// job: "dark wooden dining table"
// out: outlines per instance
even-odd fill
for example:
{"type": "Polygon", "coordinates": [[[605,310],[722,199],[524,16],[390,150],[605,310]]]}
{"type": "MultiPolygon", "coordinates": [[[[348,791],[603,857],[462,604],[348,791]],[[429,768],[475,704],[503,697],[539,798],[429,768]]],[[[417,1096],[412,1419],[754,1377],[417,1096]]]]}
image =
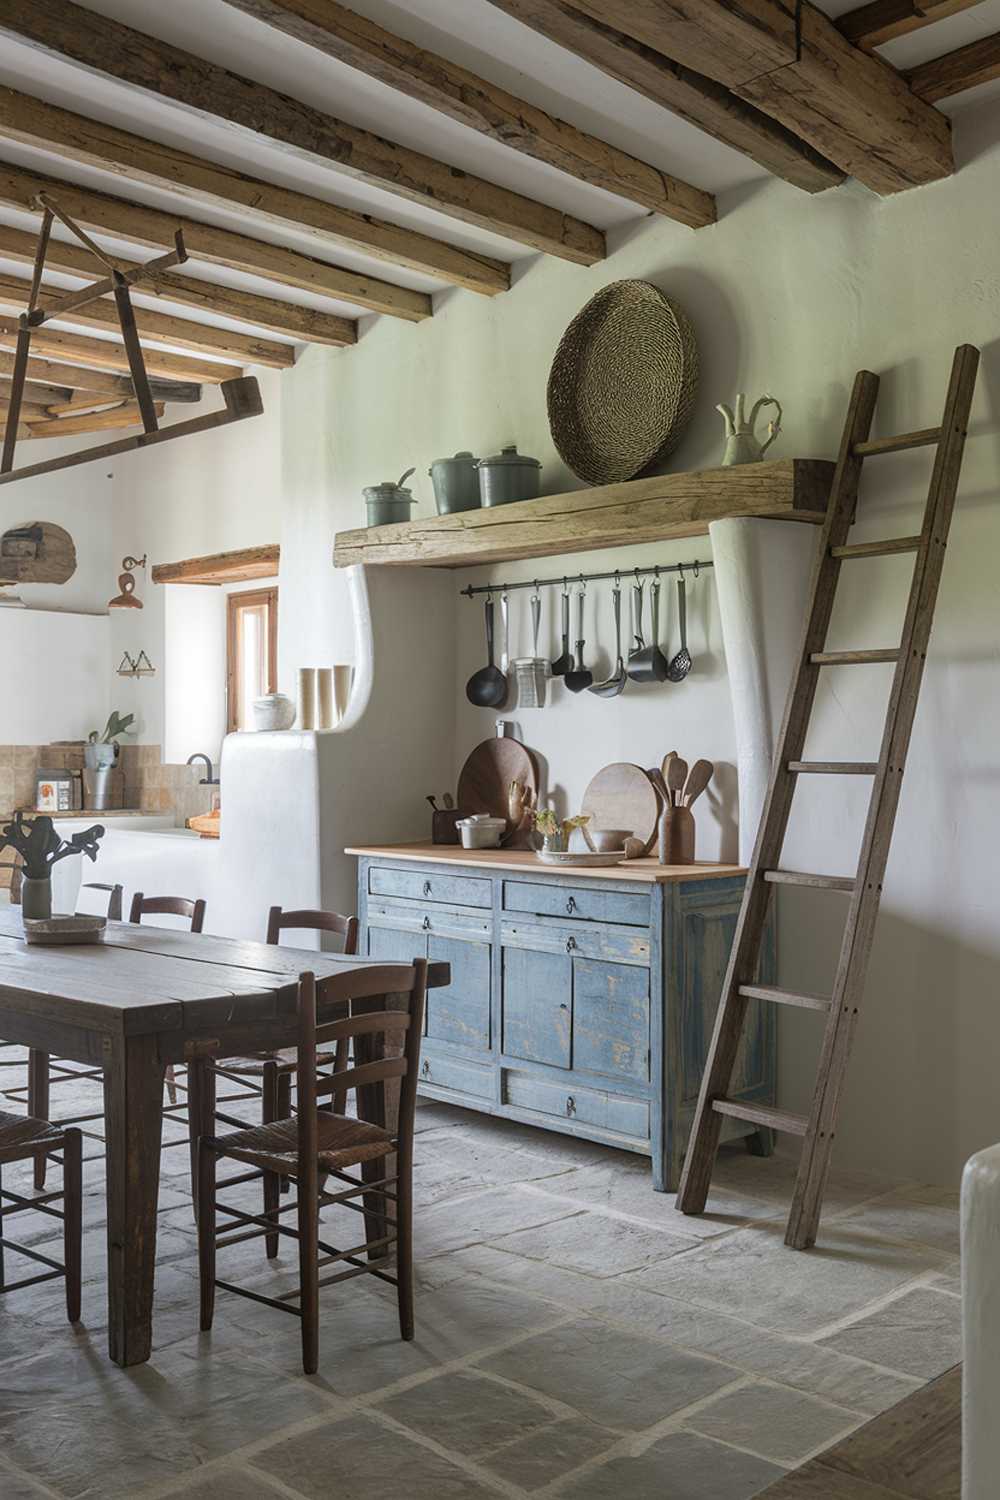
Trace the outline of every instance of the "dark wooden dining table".
{"type": "MultiPolygon", "coordinates": [[[[19,910],[0,910],[0,1039],[103,1069],[107,1176],[109,1355],[121,1367],[148,1361],[152,1345],[152,1313],[165,1068],[170,1064],[187,1064],[191,1137],[212,1132],[215,1103],[214,1074],[207,1061],[295,1044],[297,977],[307,969],[320,977],[373,966],[370,960],[143,925],[109,922],[102,942],[87,945],[45,946],[25,944],[19,910]]],[[[428,986],[448,984],[448,964],[430,965],[428,986]]]]}

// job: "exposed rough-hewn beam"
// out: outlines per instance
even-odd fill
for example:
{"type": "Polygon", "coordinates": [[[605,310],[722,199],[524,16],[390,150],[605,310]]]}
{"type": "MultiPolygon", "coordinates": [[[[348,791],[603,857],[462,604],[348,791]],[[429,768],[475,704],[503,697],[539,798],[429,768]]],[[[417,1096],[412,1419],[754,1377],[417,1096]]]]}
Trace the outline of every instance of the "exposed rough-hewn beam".
{"type": "Polygon", "coordinates": [[[616,29],[578,11],[566,0],[489,0],[497,8],[651,100],[743,154],[774,175],[812,194],[842,183],[845,173],[779,124],[735,96],[717,82],[675,62],[616,29]]]}
{"type": "Polygon", "coordinates": [[[278,576],[280,561],[280,546],[276,543],[217,554],[186,559],[177,563],[154,564],[151,569],[152,582],[159,584],[216,585],[278,576]]]}
{"type": "Polygon", "coordinates": [[[228,267],[291,288],[305,290],[410,321],[419,321],[432,315],[432,299],[428,294],[393,284],[251,236],[205,224],[184,215],[167,212],[0,161],[0,202],[31,212],[40,193],[49,193],[80,225],[96,233],[107,233],[155,250],[171,245],[175,229],[181,228],[190,260],[228,267]]]}
{"type": "Polygon", "coordinates": [[[510,287],[510,269],[503,261],[455,247],[426,235],[245,174],[43,102],[28,95],[0,88],[0,137],[17,140],[111,172],[124,179],[145,182],[190,200],[250,214],[289,229],[315,236],[321,243],[348,245],[382,261],[397,264],[491,296],[510,287]]]}
{"type": "Polygon", "coordinates": [[[885,62],[850,45],[827,16],[806,0],[788,6],[777,0],[645,0],[571,0],[576,9],[619,28],[684,65],[701,70],[789,128],[874,191],[884,194],[947,177],[954,171],[949,120],[910,92],[905,81],[885,62]]]}
{"type": "MultiPolygon", "coordinates": [[[[142,337],[200,353],[278,368],[287,368],[294,364],[295,350],[293,346],[200,323],[194,320],[157,312],[135,305],[136,324],[142,337]]],[[[74,308],[65,315],[68,322],[117,332],[120,327],[117,309],[112,301],[95,301],[83,307],[74,308]]],[[[0,304],[20,311],[27,302],[28,281],[0,274],[0,304]]],[[[45,284],[40,301],[45,310],[58,316],[60,299],[72,295],[45,284]]]]}
{"type": "MultiPolygon", "coordinates": [[[[28,382],[53,393],[51,400],[66,399],[72,391],[82,391],[106,395],[110,399],[134,399],[135,392],[130,378],[118,376],[105,372],[30,355],[28,362],[28,382]]],[[[178,381],[166,379],[151,379],[150,384],[153,399],[170,402],[196,403],[202,399],[201,385],[192,381],[178,381]]],[[[0,350],[0,385],[6,384],[7,378],[13,371],[14,357],[0,350]]]]}
{"type": "Polygon", "coordinates": [[[912,69],[906,76],[912,91],[927,102],[945,99],[974,87],[1000,78],[1000,33],[985,37],[912,69]]]}
{"type": "MultiPolygon", "coordinates": [[[[202,312],[267,328],[298,340],[337,346],[347,346],[356,342],[357,330],[354,320],[237,289],[170,273],[147,276],[139,290],[141,295],[156,294],[173,303],[194,308],[202,312]]],[[[50,238],[46,254],[46,266],[51,271],[91,278],[97,274],[95,259],[78,243],[50,238]]],[[[35,252],[36,235],[0,223],[0,258],[32,264],[35,252]]],[[[125,271],[136,269],[138,263],[115,258],[119,269],[125,271]]]]}
{"type": "MultiPolygon", "coordinates": [[[[23,396],[26,403],[31,402],[46,407],[54,403],[71,400],[74,394],[72,389],[26,379],[23,390],[23,396]]],[[[11,389],[11,380],[0,374],[0,401],[8,403],[11,389]]],[[[6,356],[0,355],[0,371],[4,370],[3,360],[6,356]]],[[[12,373],[13,358],[7,367],[12,373]]],[[[97,398],[106,400],[115,398],[98,396],[97,398]]]]}
{"type": "Polygon", "coordinates": [[[226,0],[227,4],[411,97],[477,132],[570,175],[695,229],[716,221],[715,197],[552,115],[465,68],[388,31],[333,0],[226,0]]]}
{"type": "Polygon", "coordinates": [[[853,45],[867,51],[978,4],[983,0],[870,0],[870,2],[838,16],[835,23],[842,35],[853,45]]]}
{"type": "Polygon", "coordinates": [[[119,22],[65,0],[0,0],[0,32],[38,47],[48,53],[180,105],[204,117],[222,121],[312,161],[319,161],[367,184],[539,250],[588,266],[603,258],[605,250],[602,232],[566,213],[345,122],[119,22]]]}
{"type": "MultiPolygon", "coordinates": [[[[76,366],[83,364],[94,366],[96,370],[129,371],[129,363],[123,344],[117,340],[98,338],[61,331],[49,325],[33,330],[31,344],[33,354],[64,360],[76,366]]],[[[170,379],[218,384],[243,376],[242,368],[229,363],[201,360],[188,356],[144,346],[143,352],[148,374],[170,379]]],[[[13,349],[16,344],[19,318],[0,314],[0,348],[13,349]]]]}
{"type": "MultiPolygon", "coordinates": [[[[106,411],[65,417],[56,417],[43,421],[27,421],[31,438],[43,438],[64,437],[143,425],[138,405],[132,401],[106,411]]],[[[155,407],[157,418],[164,416],[164,406],[158,403],[155,407]]]]}

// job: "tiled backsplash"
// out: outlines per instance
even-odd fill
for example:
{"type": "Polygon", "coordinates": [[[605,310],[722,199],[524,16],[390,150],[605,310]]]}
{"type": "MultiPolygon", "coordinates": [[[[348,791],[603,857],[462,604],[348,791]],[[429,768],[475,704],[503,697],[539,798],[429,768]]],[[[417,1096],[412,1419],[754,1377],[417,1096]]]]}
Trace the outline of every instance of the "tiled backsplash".
{"type": "MultiPolygon", "coordinates": [[[[211,811],[219,787],[199,785],[205,772],[203,761],[194,766],[162,763],[160,745],[126,745],[121,748],[119,765],[123,778],[123,807],[149,813],[172,815],[175,826],[184,827],[188,818],[211,811]]],[[[54,745],[0,745],[0,819],[6,821],[15,809],[30,809],[34,806],[36,774],[40,768],[80,770],[83,766],[83,743],[63,743],[54,745]]],[[[0,867],[0,889],[10,885],[11,870],[0,867]]],[[[10,852],[5,850],[0,860],[10,859],[10,852]]]]}

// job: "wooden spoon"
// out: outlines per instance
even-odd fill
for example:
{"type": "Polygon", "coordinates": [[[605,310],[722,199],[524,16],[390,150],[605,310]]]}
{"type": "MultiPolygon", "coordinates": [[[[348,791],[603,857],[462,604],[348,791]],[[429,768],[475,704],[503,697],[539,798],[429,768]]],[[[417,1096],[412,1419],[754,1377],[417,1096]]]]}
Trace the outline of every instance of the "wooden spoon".
{"type": "Polygon", "coordinates": [[[699,759],[691,769],[684,786],[683,797],[683,805],[689,807],[706,788],[714,772],[714,764],[704,759],[699,759]]]}
{"type": "Polygon", "coordinates": [[[666,781],[668,789],[671,795],[671,806],[679,806],[679,798],[688,776],[688,762],[675,754],[670,760],[667,768],[666,781]]]}

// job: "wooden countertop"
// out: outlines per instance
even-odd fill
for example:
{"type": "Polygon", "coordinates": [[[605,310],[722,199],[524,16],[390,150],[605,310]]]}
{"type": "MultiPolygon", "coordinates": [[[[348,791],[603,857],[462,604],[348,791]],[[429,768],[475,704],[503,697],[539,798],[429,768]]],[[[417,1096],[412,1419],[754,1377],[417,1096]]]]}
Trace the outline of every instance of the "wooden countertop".
{"type": "Polygon", "coordinates": [[[530,851],[498,850],[468,850],[458,846],[420,843],[391,846],[368,846],[348,847],[344,852],[350,855],[407,860],[512,872],[535,876],[556,875],[582,879],[631,880],[655,884],[746,875],[745,867],[706,862],[680,866],[665,866],[648,857],[624,862],[618,865],[599,867],[550,866],[542,863],[530,851]]]}

